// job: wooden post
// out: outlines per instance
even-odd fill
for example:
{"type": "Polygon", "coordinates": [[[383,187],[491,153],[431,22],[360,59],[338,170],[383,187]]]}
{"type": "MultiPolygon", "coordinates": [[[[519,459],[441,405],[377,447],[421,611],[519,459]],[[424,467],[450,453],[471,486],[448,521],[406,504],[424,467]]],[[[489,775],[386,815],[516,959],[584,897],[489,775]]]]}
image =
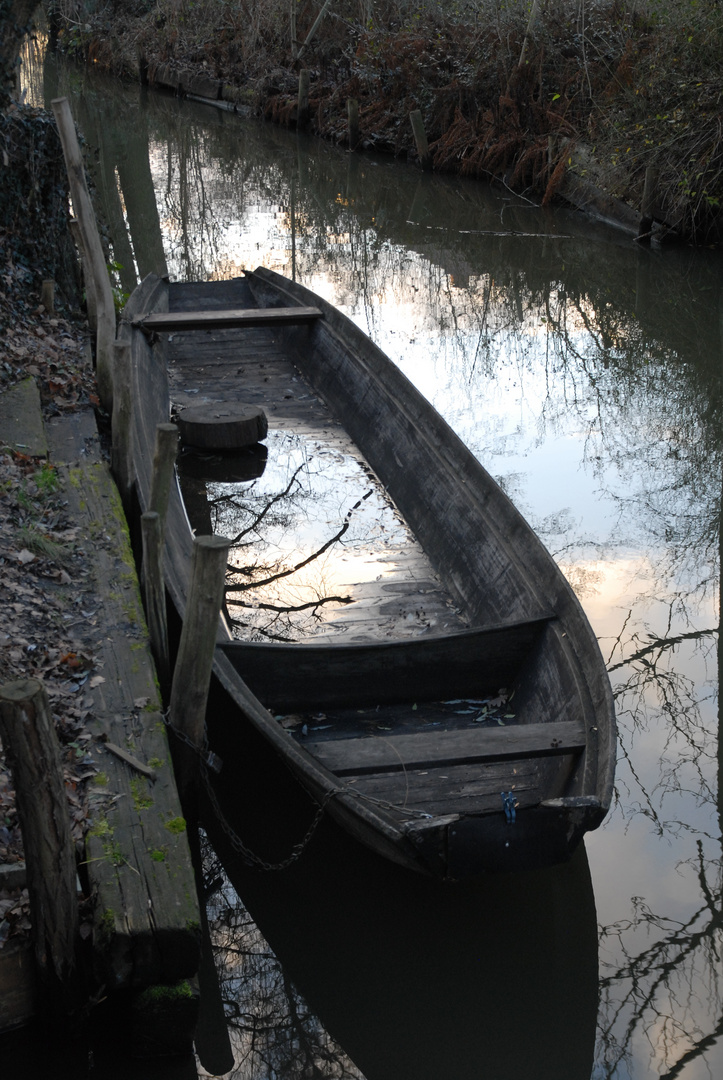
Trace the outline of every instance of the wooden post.
{"type": "Polygon", "coordinates": [[[290,8],[290,36],[292,61],[295,62],[298,56],[297,28],[297,15],[296,8],[297,0],[289,0],[290,8]]]}
{"type": "Polygon", "coordinates": [[[422,169],[425,171],[431,170],[431,157],[429,151],[428,142],[424,126],[422,115],[420,110],[414,110],[409,115],[417,151],[422,169]]]}
{"type": "Polygon", "coordinates": [[[638,239],[649,240],[657,207],[658,182],[659,170],[655,165],[646,167],[641,207],[641,218],[638,231],[638,239]]]}
{"type": "Polygon", "coordinates": [[[309,97],[310,73],[308,69],[302,69],[299,73],[297,112],[297,129],[304,129],[308,123],[309,117],[309,97]]]}
{"type": "Polygon", "coordinates": [[[171,423],[157,424],[154,452],[153,467],[149,505],[149,510],[158,514],[160,519],[161,543],[165,532],[165,524],[172,480],[173,480],[175,463],[178,451],[179,432],[177,426],[171,423]]]}
{"type": "Polygon", "coordinates": [[[540,0],[533,0],[528,21],[525,32],[522,45],[521,52],[518,63],[518,68],[522,68],[525,62],[528,45],[533,31],[537,16],[540,0]]]}
{"type": "Polygon", "coordinates": [[[206,708],[221,607],[224,594],[225,577],[230,539],[214,535],[194,538],[190,586],[181,636],[173,677],[169,711],[171,725],[190,746],[177,743],[176,772],[180,796],[188,817],[192,816],[197,773],[195,757],[190,747],[200,748],[203,743],[206,708]]]}
{"type": "Polygon", "coordinates": [[[303,44],[298,50],[296,59],[300,59],[302,55],[313,39],[320,25],[330,6],[331,0],[325,0],[325,1],[309,31],[303,44]]]}
{"type": "Polygon", "coordinates": [[[45,309],[45,312],[49,315],[53,315],[55,310],[54,302],[55,292],[55,281],[52,279],[46,279],[42,281],[41,292],[41,303],[45,309]]]}
{"type": "Polygon", "coordinates": [[[52,719],[47,695],[41,682],[30,678],[0,686],[0,733],[12,773],[25,851],[35,957],[50,1007],[58,1014],[67,1014],[79,1003],[75,953],[79,925],[76,889],[75,857],[58,740],[52,719]]]}
{"type": "Polygon", "coordinates": [[[348,98],[347,103],[349,149],[353,152],[357,149],[360,140],[359,127],[359,109],[358,100],[354,98],[348,98]]]}
{"type": "Polygon", "coordinates": [[[157,512],[146,512],[141,517],[143,582],[146,617],[148,624],[151,646],[156,664],[156,668],[163,698],[167,701],[167,696],[170,686],[170,657],[167,622],[166,601],[163,567],[163,550],[162,527],[160,516],[157,512]]]}
{"type": "Polygon", "coordinates": [[[116,341],[113,346],[113,382],[111,467],[124,503],[128,502],[134,478],[131,450],[132,420],[131,351],[130,345],[125,341],[116,341]]]}
{"type": "Polygon", "coordinates": [[[78,219],[72,218],[69,223],[71,234],[78,250],[81,262],[83,282],[85,289],[88,322],[92,332],[97,334],[97,308],[95,288],[93,279],[83,245],[78,219]]]}
{"type": "Polygon", "coordinates": [[[58,98],[51,102],[62,144],[75,216],[78,221],[89,272],[94,281],[97,311],[96,368],[99,397],[102,405],[109,413],[112,408],[113,385],[112,378],[112,347],[115,337],[116,326],[114,300],[92,205],[86,184],[84,166],[74,123],[67,98],[58,98]]]}

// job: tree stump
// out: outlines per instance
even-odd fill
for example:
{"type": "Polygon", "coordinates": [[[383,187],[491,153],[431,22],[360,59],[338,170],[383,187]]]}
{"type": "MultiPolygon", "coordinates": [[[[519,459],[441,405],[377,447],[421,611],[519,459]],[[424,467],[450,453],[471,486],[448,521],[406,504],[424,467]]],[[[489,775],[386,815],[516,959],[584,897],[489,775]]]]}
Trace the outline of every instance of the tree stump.
{"type": "Polygon", "coordinates": [[[219,402],[190,407],[179,413],[176,420],[183,442],[188,445],[203,449],[220,450],[236,449],[253,444],[266,437],[268,429],[266,414],[261,408],[236,402],[219,402]]]}

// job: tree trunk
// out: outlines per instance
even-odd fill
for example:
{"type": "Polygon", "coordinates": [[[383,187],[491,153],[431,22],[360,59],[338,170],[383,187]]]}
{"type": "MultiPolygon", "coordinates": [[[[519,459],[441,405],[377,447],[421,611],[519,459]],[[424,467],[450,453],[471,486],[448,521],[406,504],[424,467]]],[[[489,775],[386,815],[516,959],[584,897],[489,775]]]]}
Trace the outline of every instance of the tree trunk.
{"type": "Polygon", "coordinates": [[[38,6],[38,0],[0,0],[0,111],[4,110],[10,102],[16,79],[16,69],[19,52],[24,37],[30,27],[32,15],[38,6]]]}

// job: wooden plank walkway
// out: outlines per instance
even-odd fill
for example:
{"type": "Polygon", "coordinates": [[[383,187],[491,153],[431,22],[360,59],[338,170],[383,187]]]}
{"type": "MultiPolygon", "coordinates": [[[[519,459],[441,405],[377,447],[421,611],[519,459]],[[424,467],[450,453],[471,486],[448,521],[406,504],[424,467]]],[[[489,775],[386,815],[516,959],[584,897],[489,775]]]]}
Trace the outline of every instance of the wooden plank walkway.
{"type": "Polygon", "coordinates": [[[91,416],[92,430],[69,432],[67,423],[54,425],[49,430],[50,452],[92,565],[92,598],[84,594],[84,607],[91,600],[100,630],[95,643],[95,666],[103,674],[89,680],[93,732],[96,737],[92,751],[100,782],[94,785],[92,824],[87,840],[87,873],[95,900],[93,928],[94,960],[97,974],[110,990],[133,989],[176,982],[194,976],[198,970],[200,919],[190,852],[173,775],[167,738],[128,532],[118,491],[98,450],[91,416]],[[125,759],[110,747],[125,751],[125,759]]]}
{"type": "MultiPolygon", "coordinates": [[[[141,1030],[127,1028],[128,1039],[154,1052],[190,1051],[198,996],[192,984],[199,968],[200,918],[190,849],[176,789],[128,531],[118,491],[100,451],[93,411],[71,413],[43,424],[37,399],[28,433],[18,433],[18,442],[27,442],[27,434],[43,428],[43,440],[33,442],[53,465],[69,512],[78,527],[82,572],[55,592],[57,610],[48,628],[61,624],[94,663],[82,691],[85,724],[94,739],[83,748],[96,775],[89,783],[89,829],[81,872],[93,900],[92,941],[94,976],[106,996],[123,990],[122,1001],[141,1000],[150,992],[141,1030]],[[151,998],[160,986],[166,1014],[155,1016],[151,998]]],[[[26,1021],[34,1010],[32,956],[22,945],[0,952],[0,1027],[26,1021]]]]}

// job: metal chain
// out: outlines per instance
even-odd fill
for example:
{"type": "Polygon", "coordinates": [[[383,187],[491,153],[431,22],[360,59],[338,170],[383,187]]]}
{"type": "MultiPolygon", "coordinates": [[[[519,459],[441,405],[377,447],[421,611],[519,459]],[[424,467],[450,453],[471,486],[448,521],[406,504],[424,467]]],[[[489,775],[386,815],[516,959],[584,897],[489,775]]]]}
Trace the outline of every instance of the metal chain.
{"type": "Polygon", "coordinates": [[[265,871],[279,871],[287,868],[299,859],[308,845],[320,823],[328,804],[343,789],[333,788],[327,791],[319,805],[308,829],[303,838],[293,846],[290,855],[280,862],[271,863],[258,856],[244,843],[224,816],[211,782],[209,767],[218,773],[220,766],[219,759],[208,748],[207,730],[204,725],[203,745],[198,746],[183,732],[171,723],[167,710],[163,715],[164,724],[176,737],[193,751],[199,757],[199,770],[212,808],[234,851],[252,868],[265,871]]]}
{"type": "Polygon", "coordinates": [[[310,842],[320,823],[329,802],[337,795],[344,794],[406,816],[432,820],[433,816],[426,812],[397,805],[359,791],[348,785],[343,788],[331,788],[325,793],[303,838],[293,846],[290,855],[278,862],[271,863],[258,856],[244,843],[224,816],[209,776],[209,767],[218,773],[221,761],[208,748],[207,730],[205,726],[202,746],[198,746],[183,732],[171,723],[167,710],[163,714],[164,723],[174,736],[190,748],[199,758],[199,769],[212,809],[232,848],[248,865],[257,870],[268,871],[279,871],[287,868],[299,859],[310,842]]]}

